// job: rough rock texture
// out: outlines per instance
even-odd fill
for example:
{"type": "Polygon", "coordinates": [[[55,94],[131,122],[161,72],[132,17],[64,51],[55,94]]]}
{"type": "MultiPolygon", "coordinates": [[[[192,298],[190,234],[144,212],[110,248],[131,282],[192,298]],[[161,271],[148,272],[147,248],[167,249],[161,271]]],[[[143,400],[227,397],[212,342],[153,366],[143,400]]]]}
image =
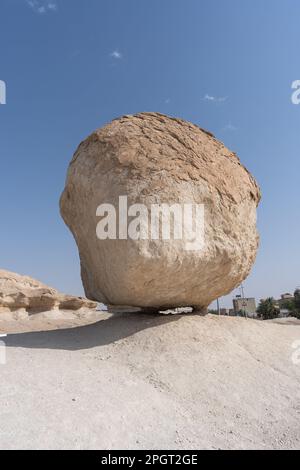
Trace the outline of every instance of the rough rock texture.
{"type": "Polygon", "coordinates": [[[86,299],[62,294],[55,290],[29,277],[20,275],[6,271],[0,269],[0,317],[6,313],[27,314],[37,314],[43,312],[58,310],[78,310],[82,308],[95,309],[98,303],[86,299]]]}
{"type": "Polygon", "coordinates": [[[87,297],[109,304],[162,308],[182,306],[196,306],[204,308],[218,297],[227,294],[247,277],[255,259],[258,243],[256,227],[256,209],[260,199],[260,191],[255,181],[236,156],[211,134],[188,122],[155,113],[142,113],[134,116],[125,116],[96,131],[79,146],[70,164],[65,189],[61,198],[61,214],[76,239],[80,254],[82,278],[87,297]],[[118,208],[119,196],[128,196],[128,204],[143,203],[150,209],[151,204],[168,204],[181,203],[205,204],[205,244],[203,249],[189,252],[186,248],[186,240],[99,240],[96,235],[96,226],[100,219],[95,215],[99,204],[108,203],[118,208]]]}

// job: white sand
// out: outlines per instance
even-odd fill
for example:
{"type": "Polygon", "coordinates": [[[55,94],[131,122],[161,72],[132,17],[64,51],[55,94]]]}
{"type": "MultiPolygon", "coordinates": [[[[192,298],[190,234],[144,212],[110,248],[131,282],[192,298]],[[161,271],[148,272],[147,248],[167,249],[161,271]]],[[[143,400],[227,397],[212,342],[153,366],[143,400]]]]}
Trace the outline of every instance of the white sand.
{"type": "MultiPolygon", "coordinates": [[[[300,365],[292,362],[293,342],[300,339],[300,321],[263,322],[239,318],[183,316],[156,317],[138,314],[112,315],[97,313],[102,320],[95,324],[73,329],[12,335],[1,339],[6,341],[7,365],[0,365],[1,382],[0,395],[0,448],[19,449],[196,449],[200,448],[211,449],[293,449],[300,448],[300,365]]],[[[0,334],[6,327],[13,331],[14,324],[0,323],[0,334]]],[[[84,321],[77,318],[74,325],[84,321]]]]}

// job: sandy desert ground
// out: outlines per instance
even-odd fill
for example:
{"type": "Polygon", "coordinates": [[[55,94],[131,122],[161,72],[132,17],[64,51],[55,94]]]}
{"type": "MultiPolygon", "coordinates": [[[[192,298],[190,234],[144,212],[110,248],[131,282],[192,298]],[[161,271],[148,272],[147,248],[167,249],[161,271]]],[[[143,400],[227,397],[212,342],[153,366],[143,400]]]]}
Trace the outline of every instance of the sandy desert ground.
{"type": "MultiPolygon", "coordinates": [[[[88,319],[69,317],[64,324],[65,330],[15,334],[2,338],[6,344],[6,365],[0,365],[1,380],[0,397],[0,449],[280,449],[300,449],[300,363],[294,342],[300,339],[300,321],[294,320],[269,322],[213,316],[151,316],[143,314],[114,314],[98,312],[88,319]]],[[[0,323],[0,332],[16,330],[16,324],[3,319],[0,323]]],[[[35,317],[35,329],[45,328],[45,318],[35,317]]],[[[54,324],[50,317],[47,328],[52,328],[54,324]]],[[[26,330],[26,323],[20,327],[26,330]]]]}

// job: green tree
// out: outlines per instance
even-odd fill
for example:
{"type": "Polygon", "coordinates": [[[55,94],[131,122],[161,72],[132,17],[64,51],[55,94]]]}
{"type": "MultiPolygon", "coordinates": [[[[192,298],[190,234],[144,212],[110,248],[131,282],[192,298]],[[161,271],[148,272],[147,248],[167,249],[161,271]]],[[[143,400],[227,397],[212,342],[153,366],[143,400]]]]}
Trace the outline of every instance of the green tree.
{"type": "Polygon", "coordinates": [[[294,295],[295,301],[295,305],[296,309],[300,310],[300,289],[296,289],[294,295]]]}
{"type": "Polygon", "coordinates": [[[290,299],[292,300],[287,300],[281,303],[281,308],[287,310],[291,313],[293,313],[295,311],[296,307],[295,308],[295,303],[294,299],[290,299]]]}
{"type": "Polygon", "coordinates": [[[208,312],[210,314],[218,315],[218,310],[213,309],[209,309],[208,312]]]}
{"type": "Polygon", "coordinates": [[[257,311],[259,317],[265,320],[269,320],[271,319],[278,318],[279,314],[279,310],[274,299],[275,298],[270,297],[265,300],[261,300],[259,305],[257,311]]]}
{"type": "Polygon", "coordinates": [[[296,318],[300,319],[300,289],[296,289],[294,295],[294,316],[296,316],[296,318]]]}

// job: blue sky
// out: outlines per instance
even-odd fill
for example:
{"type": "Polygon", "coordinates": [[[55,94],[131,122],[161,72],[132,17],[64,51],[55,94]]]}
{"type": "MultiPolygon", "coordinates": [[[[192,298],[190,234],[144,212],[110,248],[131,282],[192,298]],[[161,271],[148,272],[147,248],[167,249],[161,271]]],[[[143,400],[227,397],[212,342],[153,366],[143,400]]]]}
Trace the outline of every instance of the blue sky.
{"type": "MultiPolygon", "coordinates": [[[[28,274],[69,293],[82,293],[77,250],[71,235],[59,216],[58,200],[63,187],[68,164],[79,142],[95,129],[119,115],[145,111],[156,111],[181,117],[210,130],[231,149],[237,152],[242,161],[257,178],[263,194],[258,223],[261,236],[261,246],[255,266],[245,285],[245,294],[259,298],[293,290],[300,282],[300,221],[299,212],[300,186],[299,181],[300,107],[291,103],[292,82],[300,78],[299,46],[300,40],[300,2],[295,0],[56,0],[0,0],[0,79],[7,84],[7,105],[0,105],[0,147],[1,169],[0,202],[1,213],[0,252],[0,267],[28,274]]],[[[229,299],[223,299],[223,305],[230,305],[229,299]]]]}

